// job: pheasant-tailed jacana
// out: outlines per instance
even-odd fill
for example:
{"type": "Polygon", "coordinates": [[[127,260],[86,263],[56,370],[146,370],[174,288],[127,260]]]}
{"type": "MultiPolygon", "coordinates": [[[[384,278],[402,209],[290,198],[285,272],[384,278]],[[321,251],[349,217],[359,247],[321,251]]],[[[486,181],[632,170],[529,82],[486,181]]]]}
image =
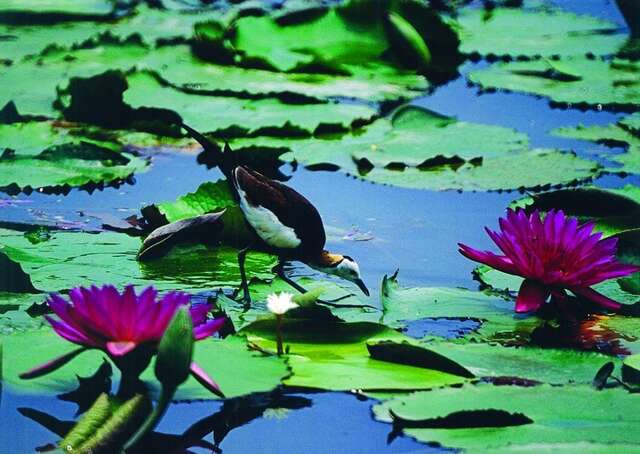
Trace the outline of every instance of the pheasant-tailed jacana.
{"type": "Polygon", "coordinates": [[[226,146],[224,151],[197,131],[182,123],[183,128],[204,148],[205,152],[211,154],[230,184],[232,191],[238,202],[248,227],[255,238],[238,254],[244,302],[249,302],[250,298],[244,265],[246,254],[250,249],[265,250],[279,257],[280,263],[277,268],[278,275],[287,283],[301,292],[306,290],[287,276],[282,265],[285,261],[300,261],[319,271],[340,277],[353,282],[368,296],[369,292],[360,276],[359,267],[355,260],[348,256],[331,253],[324,249],[326,237],[322,220],[316,208],[303,196],[293,189],[279,182],[275,181],[248,167],[237,164],[230,149],[226,146]]]}

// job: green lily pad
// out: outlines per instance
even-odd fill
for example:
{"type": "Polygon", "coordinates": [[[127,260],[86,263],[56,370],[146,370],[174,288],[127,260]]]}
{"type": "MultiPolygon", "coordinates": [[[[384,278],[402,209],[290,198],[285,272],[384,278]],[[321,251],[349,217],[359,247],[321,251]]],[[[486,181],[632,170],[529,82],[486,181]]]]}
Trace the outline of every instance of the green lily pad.
{"type": "MultiPolygon", "coordinates": [[[[287,385],[321,389],[346,391],[354,389],[377,390],[391,389],[396,390],[424,389],[463,382],[461,377],[436,370],[377,360],[370,358],[366,345],[366,341],[383,340],[402,340],[407,338],[397,332],[378,324],[365,322],[349,323],[319,321],[285,320],[283,326],[284,345],[289,349],[287,360],[293,374],[283,382],[287,385]]],[[[275,320],[258,320],[240,331],[247,335],[248,340],[264,349],[275,351],[275,320]]]]}
{"type": "Polygon", "coordinates": [[[0,335],[8,335],[16,332],[27,331],[39,328],[45,323],[44,319],[40,317],[31,317],[27,311],[32,305],[42,303],[46,298],[45,294],[18,293],[0,292],[0,335]]]}
{"type": "Polygon", "coordinates": [[[485,89],[498,89],[529,93],[550,98],[552,101],[566,105],[587,106],[591,107],[599,105],[614,108],[633,108],[640,103],[640,81],[637,76],[640,67],[640,63],[616,59],[612,61],[592,60],[585,58],[575,58],[563,61],[564,66],[570,68],[572,73],[579,75],[579,79],[567,80],[555,70],[546,61],[535,61],[500,63],[487,68],[471,72],[468,77],[471,82],[485,89]]]}
{"type": "Polygon", "coordinates": [[[27,15],[53,15],[76,16],[106,16],[112,13],[114,6],[112,2],[108,0],[84,0],[80,1],[70,0],[4,0],[0,6],[0,14],[19,13],[27,15]]]}
{"type": "Polygon", "coordinates": [[[636,354],[628,357],[624,359],[622,367],[622,375],[623,379],[626,383],[630,383],[636,385],[640,384],[640,354],[636,354]]]}
{"type": "Polygon", "coordinates": [[[593,126],[587,127],[583,126],[559,128],[552,131],[555,135],[594,142],[612,146],[622,146],[626,151],[621,154],[606,155],[606,158],[622,165],[618,167],[607,169],[612,172],[620,172],[636,174],[640,173],[640,137],[636,136],[627,124],[623,120],[618,123],[606,126],[593,126]]]}
{"type": "Polygon", "coordinates": [[[478,54],[484,56],[538,57],[565,56],[577,56],[589,53],[598,56],[615,54],[625,43],[629,36],[619,32],[616,24],[593,17],[555,10],[529,10],[513,8],[496,8],[488,12],[478,8],[462,10],[457,17],[458,31],[461,43],[460,50],[468,54],[478,54]]]}
{"type": "Polygon", "coordinates": [[[388,422],[392,422],[391,411],[406,424],[423,424],[423,428],[404,428],[405,433],[425,442],[438,443],[445,447],[481,451],[538,443],[543,439],[545,444],[563,443],[616,443],[633,445],[636,451],[640,443],[640,435],[633,429],[640,421],[635,409],[640,402],[640,396],[618,389],[606,389],[598,392],[587,386],[572,386],[556,387],[545,385],[525,388],[513,386],[467,386],[460,388],[448,388],[416,393],[394,399],[374,407],[374,413],[377,419],[388,422]],[[489,410],[497,410],[511,417],[501,426],[496,424],[489,410]]]}
{"type": "MultiPolygon", "coordinates": [[[[98,350],[89,350],[82,353],[65,366],[45,376],[29,380],[19,379],[19,374],[72,350],[78,347],[62,339],[49,327],[30,331],[17,333],[3,337],[4,369],[3,383],[20,392],[50,395],[72,390],[77,386],[77,376],[91,376],[103,362],[106,355],[98,350]]],[[[238,337],[230,337],[224,340],[208,339],[197,342],[194,349],[194,359],[220,386],[227,398],[251,393],[268,391],[278,386],[283,378],[290,374],[284,361],[276,357],[268,357],[248,349],[245,339],[238,337]]],[[[205,389],[191,377],[178,389],[175,399],[213,399],[217,397],[205,389]]],[[[141,377],[153,386],[157,383],[153,373],[153,367],[149,366],[141,377]]]]}
{"type": "MultiPolygon", "coordinates": [[[[248,347],[246,339],[240,336],[229,336],[223,340],[215,339],[206,339],[196,343],[193,360],[207,372],[216,382],[227,398],[235,397],[257,392],[267,392],[279,386],[283,380],[291,374],[284,358],[279,358],[275,356],[267,356],[248,347]]],[[[214,399],[217,397],[204,388],[191,377],[178,390],[174,399],[214,399]]],[[[141,376],[150,382],[155,383],[151,367],[141,376]]]]}
{"type": "Polygon", "coordinates": [[[620,120],[619,124],[637,136],[640,135],[640,113],[635,113],[625,117],[620,120]]]}
{"type": "Polygon", "coordinates": [[[45,56],[23,61],[9,66],[0,66],[0,83],[4,88],[0,95],[0,106],[4,106],[7,102],[13,101],[19,113],[24,116],[40,116],[55,118],[59,116],[59,111],[53,108],[58,96],[57,89],[65,87],[71,77],[88,77],[97,75],[109,70],[116,70],[129,71],[146,54],[146,50],[140,46],[102,46],[96,48],[71,51],[58,51],[49,53],[45,56]]]}
{"type": "Polygon", "coordinates": [[[590,384],[599,368],[609,361],[617,361],[616,358],[598,353],[577,351],[573,350],[530,347],[508,347],[479,343],[471,343],[459,344],[452,342],[433,342],[423,346],[428,349],[446,356],[450,359],[457,362],[479,377],[513,377],[553,384],[579,383],[590,384]]]}
{"type": "MultiPolygon", "coordinates": [[[[119,287],[129,284],[140,285],[153,285],[160,290],[179,290],[189,292],[205,291],[218,287],[230,287],[239,285],[240,277],[237,262],[237,250],[225,247],[211,248],[196,246],[176,248],[167,256],[152,262],[139,263],[135,258],[140,245],[140,240],[120,233],[106,232],[99,234],[75,232],[55,232],[47,242],[31,244],[21,233],[2,229],[0,233],[0,251],[19,264],[30,277],[35,287],[43,291],[59,291],[82,285],[103,284],[110,283],[119,287]]],[[[257,252],[248,254],[246,264],[248,277],[272,278],[271,270],[276,263],[274,256],[257,252]]]]}
{"type": "Polygon", "coordinates": [[[572,189],[565,189],[537,194],[531,197],[527,197],[514,202],[514,205],[533,210],[547,211],[551,209],[562,209],[565,214],[578,217],[582,221],[594,220],[596,222],[595,229],[602,232],[605,237],[640,227],[640,188],[633,185],[627,185],[619,189],[604,189],[593,187],[584,187],[572,189]]]}
{"type": "Polygon", "coordinates": [[[406,42],[397,39],[384,22],[390,13],[408,23],[429,49],[432,58],[429,67],[441,69],[449,65],[455,66],[459,61],[457,54],[458,39],[454,32],[430,9],[419,2],[412,1],[398,2],[364,2],[352,1],[297,20],[293,15],[252,17],[240,17],[232,23],[233,32],[219,33],[216,45],[231,49],[241,64],[249,66],[261,66],[282,72],[322,72],[334,74],[363,75],[381,72],[393,73],[394,69],[408,63],[415,68],[415,60],[402,58],[407,56],[406,42]],[[224,36],[228,37],[227,42],[222,41],[224,36]],[[388,68],[385,72],[383,66],[388,68]]]}
{"type": "Polygon", "coordinates": [[[537,189],[558,184],[569,184],[590,179],[597,174],[598,165],[569,153],[554,150],[528,149],[528,137],[511,129],[495,126],[461,122],[415,106],[400,108],[391,119],[380,119],[360,131],[337,137],[322,137],[318,139],[278,141],[268,138],[233,142],[237,146],[288,147],[291,151],[280,156],[281,160],[297,162],[313,169],[320,168],[339,169],[371,182],[418,189],[441,190],[457,189],[482,191],[512,189],[537,189]],[[476,138],[480,135],[488,138],[479,143],[476,138]]]}
{"type": "Polygon", "coordinates": [[[469,333],[465,338],[486,341],[509,342],[516,340],[528,339],[530,332],[545,321],[533,316],[524,316],[514,313],[513,303],[498,297],[464,289],[430,287],[404,288],[400,286],[395,276],[389,277],[384,276],[381,293],[384,315],[382,320],[387,325],[397,328],[406,328],[411,321],[423,319],[473,319],[482,323],[477,332],[469,333]]]}
{"type": "Polygon", "coordinates": [[[161,47],[148,54],[143,63],[146,68],[158,73],[163,80],[177,88],[194,92],[246,95],[253,97],[264,97],[271,96],[323,100],[335,97],[356,98],[369,101],[378,101],[408,99],[415,97],[427,90],[429,85],[425,77],[409,72],[392,72],[386,71],[374,72],[366,77],[358,74],[351,77],[322,74],[294,73],[284,73],[226,65],[217,65],[200,60],[194,56],[186,45],[167,47],[161,47]]]}
{"type": "Polygon", "coordinates": [[[578,157],[574,154],[554,150],[534,149],[529,151],[503,155],[498,157],[483,159],[481,165],[467,164],[455,169],[450,166],[438,166],[431,169],[408,168],[401,170],[375,168],[363,175],[357,175],[363,179],[376,183],[416,189],[444,190],[485,191],[524,189],[538,190],[558,185],[567,185],[590,180],[597,175],[598,164],[578,157]]]}
{"type": "Polygon", "coordinates": [[[63,128],[58,128],[47,122],[33,123],[0,124],[0,149],[6,150],[0,160],[0,188],[6,188],[10,186],[37,188],[63,186],[80,186],[90,183],[107,183],[118,180],[123,180],[134,173],[144,171],[148,165],[146,161],[130,154],[120,152],[116,144],[105,142],[94,141],[83,136],[75,136],[63,128]]]}
{"type": "Polygon", "coordinates": [[[127,77],[129,87],[124,96],[124,101],[133,107],[152,107],[172,110],[179,114],[185,122],[197,130],[231,137],[246,134],[256,135],[275,132],[293,135],[310,135],[316,131],[329,130],[348,130],[354,123],[371,121],[376,115],[376,110],[366,105],[326,103],[302,105],[286,104],[276,99],[251,100],[228,97],[215,97],[185,93],[174,88],[164,87],[150,74],[138,73],[127,77]]]}

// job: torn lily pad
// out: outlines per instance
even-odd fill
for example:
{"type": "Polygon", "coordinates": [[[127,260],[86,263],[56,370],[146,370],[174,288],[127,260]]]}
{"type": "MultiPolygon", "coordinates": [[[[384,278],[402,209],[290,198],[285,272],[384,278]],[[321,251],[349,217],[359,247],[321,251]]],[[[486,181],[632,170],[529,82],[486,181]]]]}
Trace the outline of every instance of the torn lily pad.
{"type": "MultiPolygon", "coordinates": [[[[152,284],[161,291],[178,290],[195,293],[221,287],[239,286],[240,278],[237,262],[237,250],[231,248],[198,246],[174,248],[170,254],[158,260],[140,264],[135,258],[141,243],[139,239],[124,234],[109,232],[94,234],[79,232],[55,232],[48,241],[32,244],[19,232],[3,229],[0,232],[0,251],[19,264],[30,277],[35,287],[43,291],[60,291],[81,285],[89,286],[97,282],[122,286],[127,284],[140,285],[152,284]]],[[[271,270],[276,263],[275,257],[257,252],[247,255],[247,272],[250,277],[267,278],[273,277],[271,270]]]]}
{"type": "Polygon", "coordinates": [[[483,89],[500,89],[509,91],[529,93],[549,98],[554,102],[568,106],[577,106],[594,107],[599,105],[614,109],[632,109],[640,103],[640,79],[636,76],[640,70],[640,63],[618,59],[607,61],[598,59],[575,58],[561,61],[564,68],[569,68],[573,76],[570,80],[546,61],[534,61],[499,63],[486,68],[471,72],[468,76],[469,80],[483,89]]]}
{"type": "Polygon", "coordinates": [[[38,21],[38,16],[42,19],[47,16],[55,18],[69,18],[78,19],[96,17],[105,17],[111,14],[114,9],[114,4],[108,0],[85,0],[81,1],[69,0],[4,0],[0,6],[0,16],[5,16],[10,17],[14,15],[35,16],[33,19],[38,21]]]}
{"type": "Polygon", "coordinates": [[[484,385],[478,386],[466,385],[460,388],[446,388],[402,396],[375,406],[374,411],[376,419],[387,422],[395,422],[396,429],[425,442],[435,442],[445,447],[477,451],[498,450],[504,448],[515,448],[521,445],[535,444],[542,450],[540,443],[552,446],[556,443],[616,443],[638,446],[640,436],[632,431],[640,421],[634,409],[640,401],[640,396],[619,389],[606,389],[596,392],[590,385],[555,387],[548,385],[529,387],[484,385]]]}
{"type": "Polygon", "coordinates": [[[147,161],[131,154],[122,152],[122,148],[110,142],[96,141],[86,137],[74,135],[67,130],[46,122],[37,122],[0,125],[0,149],[3,150],[0,160],[0,189],[48,188],[65,186],[73,187],[122,181],[135,173],[144,171],[147,167],[147,161]]]}
{"type": "Polygon", "coordinates": [[[461,11],[457,17],[458,31],[461,43],[460,48],[462,52],[487,57],[528,57],[579,56],[587,54],[599,56],[614,55],[625,43],[628,36],[620,31],[616,24],[593,17],[551,9],[496,8],[489,11],[478,8],[469,8],[461,11]]]}

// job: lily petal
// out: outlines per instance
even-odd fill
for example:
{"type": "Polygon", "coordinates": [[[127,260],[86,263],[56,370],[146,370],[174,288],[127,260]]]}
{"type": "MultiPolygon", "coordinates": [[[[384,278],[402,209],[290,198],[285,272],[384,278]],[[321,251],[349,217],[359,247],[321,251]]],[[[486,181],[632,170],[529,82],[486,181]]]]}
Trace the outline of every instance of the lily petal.
{"type": "Polygon", "coordinates": [[[87,349],[84,347],[80,347],[69,352],[19,375],[20,379],[33,379],[45,375],[58,369],[68,363],[78,355],[87,349]]]}
{"type": "Polygon", "coordinates": [[[518,313],[530,312],[538,310],[543,305],[550,293],[550,289],[539,282],[529,279],[525,279],[520,287],[516,301],[515,311],[518,313]]]}
{"type": "Polygon", "coordinates": [[[190,372],[193,377],[202,385],[207,389],[218,396],[222,398],[226,397],[220,389],[217,383],[196,363],[192,362],[190,366],[190,372]]]}

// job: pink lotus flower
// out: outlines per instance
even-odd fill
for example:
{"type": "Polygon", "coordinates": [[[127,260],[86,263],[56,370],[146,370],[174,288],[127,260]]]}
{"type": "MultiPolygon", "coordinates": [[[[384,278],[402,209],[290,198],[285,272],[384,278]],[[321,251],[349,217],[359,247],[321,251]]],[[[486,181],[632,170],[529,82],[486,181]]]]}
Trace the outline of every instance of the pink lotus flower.
{"type": "MultiPolygon", "coordinates": [[[[154,353],[164,333],[179,307],[189,304],[190,296],[184,293],[172,292],[157,300],[158,292],[152,287],[148,287],[137,296],[133,286],[127,286],[121,295],[114,286],[106,285],[101,288],[94,286],[90,288],[78,287],[69,292],[70,302],[53,293],[47,303],[58,318],[45,316],[57,334],[65,339],[82,347],[21,375],[22,378],[35,378],[59,368],[84,350],[93,348],[105,351],[118,367],[125,373],[125,369],[135,367],[137,375],[145,369],[154,353]]],[[[194,327],[193,336],[196,341],[209,337],[220,329],[224,323],[224,318],[207,320],[208,307],[202,304],[190,307],[190,313],[194,327]]],[[[213,392],[221,394],[218,386],[196,363],[191,364],[191,374],[202,384],[213,392]]]]}
{"type": "Polygon", "coordinates": [[[499,219],[500,233],[484,229],[505,255],[497,255],[491,252],[477,250],[463,244],[459,244],[459,251],[467,258],[490,266],[498,270],[525,278],[519,290],[515,308],[516,312],[526,312],[538,310],[550,295],[556,300],[564,300],[566,296],[565,289],[570,291],[607,309],[619,310],[623,305],[591,289],[591,286],[608,279],[623,277],[639,271],[640,267],[619,263],[616,258],[617,237],[602,239],[602,232],[593,233],[594,223],[590,222],[580,225],[575,217],[566,217],[562,211],[550,210],[542,220],[537,210],[528,216],[522,208],[515,211],[509,209],[506,218],[499,219]]]}

